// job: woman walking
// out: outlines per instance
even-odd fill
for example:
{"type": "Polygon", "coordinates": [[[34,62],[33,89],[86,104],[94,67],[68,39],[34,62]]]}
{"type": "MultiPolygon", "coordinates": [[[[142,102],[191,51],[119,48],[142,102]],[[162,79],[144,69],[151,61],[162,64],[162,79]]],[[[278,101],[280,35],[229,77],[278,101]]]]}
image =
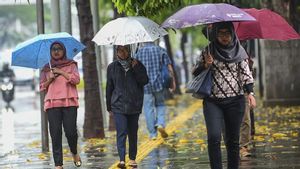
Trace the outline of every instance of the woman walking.
{"type": "Polygon", "coordinates": [[[65,134],[71,151],[73,156],[74,163],[77,167],[81,166],[81,160],[78,154],[77,149],[77,142],[78,138],[76,121],[77,123],[77,109],[79,105],[78,100],[78,95],[76,87],[80,80],[79,74],[76,62],[72,60],[68,60],[66,56],[66,50],[64,44],[60,42],[54,42],[50,48],[51,58],[50,65],[51,63],[51,68],[47,63],[41,71],[40,90],[45,91],[44,110],[47,114],[49,123],[49,128],[52,141],[52,148],[53,156],[55,164],[55,169],[62,169],[63,167],[62,135],[62,125],[64,128],[65,134]]]}
{"type": "Polygon", "coordinates": [[[253,93],[253,78],[249,69],[247,59],[248,57],[245,51],[240,44],[234,31],[233,23],[229,22],[221,22],[212,24],[211,42],[201,56],[199,65],[192,74],[197,75],[203,70],[209,68],[212,73],[213,81],[211,95],[204,99],[204,114],[206,123],[208,139],[208,150],[211,169],[222,169],[222,161],[220,145],[223,122],[225,125],[225,143],[227,151],[227,169],[239,169],[239,135],[241,123],[245,109],[245,100],[244,93],[247,93],[247,98],[251,107],[255,107],[256,103],[253,93]]]}
{"type": "Polygon", "coordinates": [[[113,113],[117,132],[117,146],[120,162],[118,165],[119,168],[125,168],[126,141],[127,135],[129,140],[129,166],[137,169],[137,164],[135,160],[137,152],[137,142],[138,122],[139,116],[142,111],[144,90],[143,89],[144,85],[148,83],[148,78],[147,74],[146,69],[143,64],[139,61],[130,57],[130,49],[128,45],[126,46],[117,46],[117,60],[113,62],[108,66],[107,71],[106,101],[107,105],[107,112],[113,113]]]}

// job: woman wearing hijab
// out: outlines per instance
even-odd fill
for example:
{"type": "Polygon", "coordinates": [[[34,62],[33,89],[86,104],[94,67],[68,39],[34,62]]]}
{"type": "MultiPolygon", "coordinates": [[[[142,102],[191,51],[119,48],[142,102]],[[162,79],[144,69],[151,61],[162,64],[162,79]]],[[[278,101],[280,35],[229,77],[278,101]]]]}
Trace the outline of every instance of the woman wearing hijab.
{"type": "Polygon", "coordinates": [[[76,87],[80,80],[77,64],[75,61],[67,59],[66,54],[66,50],[64,44],[60,42],[53,42],[50,48],[51,58],[50,64],[45,65],[41,72],[40,89],[41,91],[45,91],[44,110],[48,114],[49,126],[50,133],[52,140],[52,146],[53,156],[55,164],[55,169],[62,169],[63,163],[62,138],[62,125],[64,128],[65,134],[71,151],[73,156],[74,163],[77,167],[81,166],[81,160],[78,154],[77,149],[77,142],[78,138],[76,120],[77,122],[77,109],[79,105],[78,100],[78,95],[76,87]]]}
{"type": "Polygon", "coordinates": [[[210,68],[212,72],[213,80],[211,95],[204,99],[203,104],[204,114],[206,123],[208,139],[208,150],[211,168],[214,169],[222,169],[222,161],[220,145],[221,141],[221,135],[223,124],[225,125],[225,143],[227,151],[227,169],[239,169],[239,135],[241,123],[245,109],[245,100],[244,93],[246,93],[248,97],[247,98],[251,107],[255,107],[256,103],[253,93],[253,78],[248,66],[247,55],[244,49],[240,44],[234,31],[233,23],[229,22],[221,22],[219,23],[214,23],[212,27],[212,37],[211,42],[201,56],[199,67],[192,73],[195,75],[199,74],[202,70],[210,68]]]}
{"type": "Polygon", "coordinates": [[[108,65],[107,72],[106,100],[107,106],[107,110],[109,113],[113,113],[117,132],[117,147],[120,160],[118,167],[121,168],[126,168],[125,163],[126,145],[126,141],[127,135],[129,140],[129,165],[133,168],[137,168],[137,164],[135,160],[137,152],[137,142],[138,122],[139,116],[142,111],[144,90],[143,89],[144,85],[148,83],[148,78],[147,74],[146,69],[143,64],[139,61],[130,57],[130,49],[128,45],[126,46],[117,46],[117,60],[108,65]]]}

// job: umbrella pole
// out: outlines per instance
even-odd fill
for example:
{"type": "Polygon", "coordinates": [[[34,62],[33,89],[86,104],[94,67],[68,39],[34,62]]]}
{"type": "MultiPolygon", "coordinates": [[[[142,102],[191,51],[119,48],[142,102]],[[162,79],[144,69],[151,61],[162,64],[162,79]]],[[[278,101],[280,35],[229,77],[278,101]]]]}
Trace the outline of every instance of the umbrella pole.
{"type": "Polygon", "coordinates": [[[136,54],[138,51],[140,44],[141,43],[137,43],[137,46],[134,53],[136,54]]]}
{"type": "Polygon", "coordinates": [[[51,70],[52,68],[51,63],[49,62],[48,63],[51,70]]]}
{"type": "MultiPolygon", "coordinates": [[[[208,41],[210,41],[209,38],[209,30],[208,26],[206,26],[207,38],[208,41]]],[[[208,54],[210,54],[210,48],[208,44],[208,54]]]]}
{"type": "Polygon", "coordinates": [[[53,72],[52,70],[52,66],[49,60],[48,64],[49,64],[50,71],[53,72]]]}
{"type": "Polygon", "coordinates": [[[130,53],[131,53],[130,57],[133,58],[135,53],[134,49],[134,45],[133,47],[134,44],[130,44],[129,47],[130,45],[130,53]]]}

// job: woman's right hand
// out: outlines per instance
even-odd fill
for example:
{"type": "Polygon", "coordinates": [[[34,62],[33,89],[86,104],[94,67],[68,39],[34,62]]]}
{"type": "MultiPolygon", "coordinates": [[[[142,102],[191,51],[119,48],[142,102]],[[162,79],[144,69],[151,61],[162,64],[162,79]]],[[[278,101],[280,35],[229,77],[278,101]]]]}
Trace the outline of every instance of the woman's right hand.
{"type": "Polygon", "coordinates": [[[204,56],[205,64],[205,68],[207,68],[212,65],[212,64],[214,60],[211,54],[207,54],[204,56]]]}

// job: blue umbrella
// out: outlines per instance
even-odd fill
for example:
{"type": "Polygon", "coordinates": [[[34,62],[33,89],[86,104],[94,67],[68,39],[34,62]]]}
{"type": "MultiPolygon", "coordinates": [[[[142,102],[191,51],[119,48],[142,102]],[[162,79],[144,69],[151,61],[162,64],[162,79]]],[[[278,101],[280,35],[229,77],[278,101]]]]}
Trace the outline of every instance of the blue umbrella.
{"type": "Polygon", "coordinates": [[[85,46],[68,33],[62,32],[61,33],[45,34],[41,34],[18,45],[16,47],[12,53],[12,65],[14,66],[18,66],[39,69],[37,68],[41,68],[46,64],[50,62],[51,55],[50,54],[50,47],[53,42],[58,41],[64,44],[66,49],[66,54],[67,58],[72,59],[81,51],[85,48],[85,46]]]}

